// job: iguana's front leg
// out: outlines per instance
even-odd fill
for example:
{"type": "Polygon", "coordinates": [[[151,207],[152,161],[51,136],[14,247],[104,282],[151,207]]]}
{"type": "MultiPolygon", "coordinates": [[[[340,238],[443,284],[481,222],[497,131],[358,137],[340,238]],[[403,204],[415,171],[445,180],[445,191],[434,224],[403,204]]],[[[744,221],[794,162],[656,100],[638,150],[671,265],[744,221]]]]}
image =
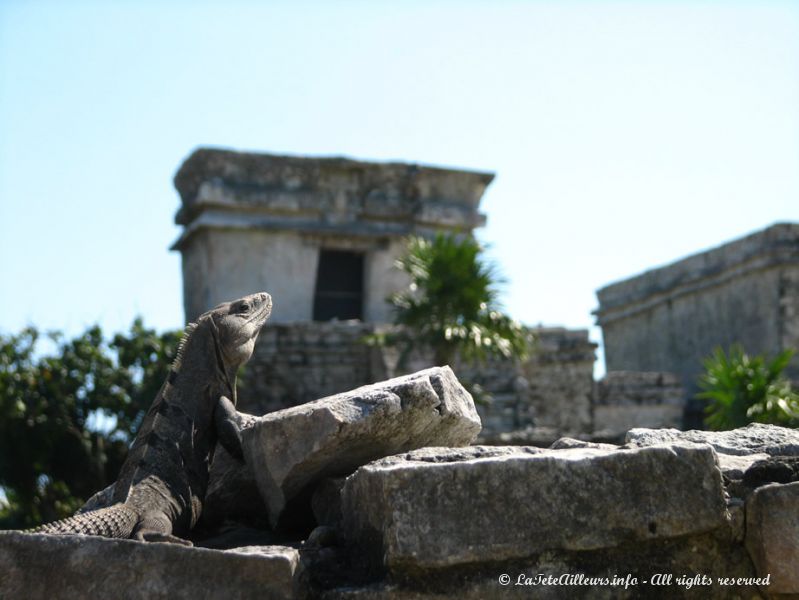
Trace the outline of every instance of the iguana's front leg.
{"type": "Polygon", "coordinates": [[[242,446],[241,429],[236,409],[232,402],[226,396],[220,396],[214,411],[214,419],[218,442],[222,445],[229,454],[241,461],[244,461],[242,446]]]}

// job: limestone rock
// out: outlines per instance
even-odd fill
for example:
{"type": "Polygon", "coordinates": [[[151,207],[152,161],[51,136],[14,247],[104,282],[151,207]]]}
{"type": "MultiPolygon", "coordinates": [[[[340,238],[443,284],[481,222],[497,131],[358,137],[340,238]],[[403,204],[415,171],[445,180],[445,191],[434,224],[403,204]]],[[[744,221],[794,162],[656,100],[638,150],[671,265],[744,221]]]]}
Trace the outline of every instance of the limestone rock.
{"type": "Polygon", "coordinates": [[[799,594],[799,529],[799,482],[784,485],[780,484],[771,484],[758,488],[746,502],[746,546],[760,576],[770,575],[771,579],[768,591],[772,594],[799,594]]]}
{"type": "Polygon", "coordinates": [[[780,455],[799,456],[799,431],[773,425],[754,423],[745,427],[729,431],[716,432],[695,430],[687,431],[679,431],[675,429],[634,429],[628,432],[626,439],[627,444],[634,446],[641,447],[675,441],[682,441],[711,444],[719,454],[746,455],[757,453],[763,453],[773,456],[780,455]]]}
{"type": "Polygon", "coordinates": [[[346,480],[342,494],[343,532],[367,559],[380,560],[390,570],[439,568],[462,564],[525,558],[549,549],[586,550],[615,547],[623,543],[668,538],[709,531],[727,524],[724,493],[715,453],[710,446],[681,443],[638,449],[613,450],[590,448],[555,450],[532,448],[472,447],[453,451],[446,448],[426,449],[380,460],[360,468],[346,480]]]}
{"type": "Polygon", "coordinates": [[[279,546],[238,549],[223,551],[160,543],[149,543],[84,536],[55,536],[14,532],[0,532],[0,598],[9,599],[47,598],[94,599],[100,598],[153,599],[191,598],[204,599],[228,598],[232,599],[295,598],[304,596],[298,550],[279,546]]]}
{"type": "Polygon", "coordinates": [[[312,484],[326,477],[334,477],[348,474],[369,461],[397,453],[431,445],[463,446],[473,442],[480,430],[480,422],[470,395],[461,385],[449,367],[437,367],[265,415],[242,433],[246,459],[254,473],[262,496],[268,506],[270,522],[275,525],[288,501],[312,484]]]}

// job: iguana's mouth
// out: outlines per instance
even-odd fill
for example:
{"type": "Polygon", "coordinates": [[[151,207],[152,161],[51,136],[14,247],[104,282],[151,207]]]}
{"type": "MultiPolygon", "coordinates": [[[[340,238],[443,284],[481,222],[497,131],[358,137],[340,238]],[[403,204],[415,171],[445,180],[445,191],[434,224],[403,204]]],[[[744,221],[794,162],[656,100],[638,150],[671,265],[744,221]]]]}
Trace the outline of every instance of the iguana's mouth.
{"type": "Polygon", "coordinates": [[[259,309],[253,313],[249,319],[247,319],[247,323],[254,323],[257,327],[256,331],[258,331],[265,323],[271,313],[272,305],[272,300],[270,295],[264,291],[253,295],[258,297],[261,302],[259,309]]]}

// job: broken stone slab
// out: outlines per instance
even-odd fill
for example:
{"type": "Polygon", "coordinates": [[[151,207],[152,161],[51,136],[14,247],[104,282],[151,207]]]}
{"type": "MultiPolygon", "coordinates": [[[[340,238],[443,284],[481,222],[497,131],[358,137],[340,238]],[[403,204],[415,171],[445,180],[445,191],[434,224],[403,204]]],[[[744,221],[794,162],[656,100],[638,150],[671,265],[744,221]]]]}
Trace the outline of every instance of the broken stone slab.
{"type": "Polygon", "coordinates": [[[426,446],[464,446],[472,443],[480,431],[481,425],[471,395],[465,390],[449,367],[436,367],[265,415],[243,432],[243,446],[247,463],[253,471],[261,494],[268,507],[270,523],[276,525],[287,502],[312,484],[324,478],[348,475],[358,467],[378,458],[426,446]]]}
{"type": "Polygon", "coordinates": [[[764,577],[770,575],[769,594],[799,594],[799,526],[799,482],[787,484],[770,484],[756,489],[746,502],[746,546],[759,576],[764,577]]]}
{"type": "Polygon", "coordinates": [[[799,431],[774,425],[753,423],[745,427],[727,431],[702,431],[698,430],[682,431],[675,429],[633,429],[628,432],[625,440],[628,445],[642,447],[671,442],[682,441],[710,444],[719,454],[742,455],[762,453],[774,456],[780,455],[799,456],[799,431]]]}
{"type": "Polygon", "coordinates": [[[728,524],[724,493],[714,450],[710,446],[680,443],[637,449],[578,448],[559,450],[532,448],[473,447],[456,450],[446,448],[426,449],[379,460],[363,467],[347,478],[342,491],[342,532],[367,561],[376,561],[391,572],[448,567],[455,565],[526,558],[546,550],[588,550],[614,547],[630,542],[670,538],[709,531],[728,524]]]}
{"type": "Polygon", "coordinates": [[[64,598],[93,600],[97,598],[156,599],[190,598],[197,599],[235,598],[239,599],[294,598],[305,596],[299,552],[293,548],[277,546],[238,549],[223,551],[161,543],[144,543],[131,540],[119,540],[88,536],[59,536],[13,532],[0,532],[0,598],[64,598]]]}

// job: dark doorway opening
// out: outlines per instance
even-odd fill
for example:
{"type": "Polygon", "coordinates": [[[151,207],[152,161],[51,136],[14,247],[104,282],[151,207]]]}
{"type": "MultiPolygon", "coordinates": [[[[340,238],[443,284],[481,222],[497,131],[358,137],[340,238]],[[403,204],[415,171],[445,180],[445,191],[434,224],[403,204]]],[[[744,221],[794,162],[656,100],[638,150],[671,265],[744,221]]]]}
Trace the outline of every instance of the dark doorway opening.
{"type": "Polygon", "coordinates": [[[363,318],[363,287],[364,255],[356,252],[329,250],[322,249],[320,253],[317,273],[313,311],[313,321],[327,321],[335,318],[342,320],[363,318]]]}

